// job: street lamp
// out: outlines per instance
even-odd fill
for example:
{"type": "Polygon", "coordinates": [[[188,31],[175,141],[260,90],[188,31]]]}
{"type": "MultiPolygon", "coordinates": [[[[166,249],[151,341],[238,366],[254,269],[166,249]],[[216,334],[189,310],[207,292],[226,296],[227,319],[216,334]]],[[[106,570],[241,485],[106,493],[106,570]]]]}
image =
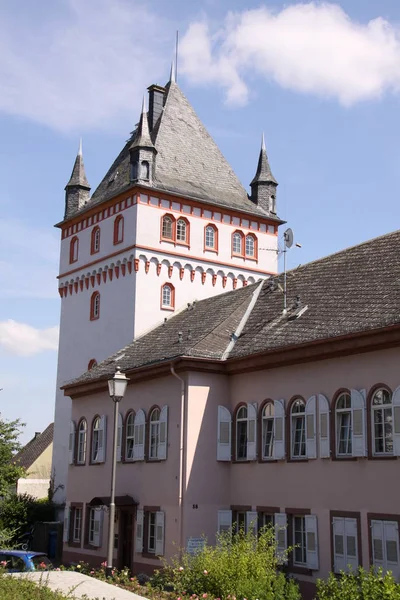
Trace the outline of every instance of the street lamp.
{"type": "Polygon", "coordinates": [[[109,394],[114,403],[114,427],[113,446],[112,463],[111,486],[109,521],[108,551],[107,558],[106,576],[111,577],[113,568],[112,565],[113,560],[114,540],[115,501],[115,487],[117,454],[118,432],[118,410],[119,402],[123,399],[129,379],[121,372],[117,366],[117,370],[112,379],[108,380],[109,394]]]}

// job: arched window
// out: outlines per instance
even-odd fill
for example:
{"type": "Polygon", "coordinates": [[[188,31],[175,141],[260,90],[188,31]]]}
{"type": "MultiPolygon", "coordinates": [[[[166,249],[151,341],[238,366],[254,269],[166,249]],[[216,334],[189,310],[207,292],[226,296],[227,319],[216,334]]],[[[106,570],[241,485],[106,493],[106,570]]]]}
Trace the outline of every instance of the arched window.
{"type": "Polygon", "coordinates": [[[173,285],[169,283],[165,283],[161,288],[161,308],[166,309],[174,309],[175,303],[175,290],[173,285]]]}
{"type": "Polygon", "coordinates": [[[257,258],[257,241],[256,237],[252,234],[248,234],[247,236],[246,234],[245,245],[245,251],[246,257],[253,258],[257,258]]]}
{"type": "Polygon", "coordinates": [[[125,460],[133,460],[134,456],[134,427],[135,413],[132,411],[130,411],[126,419],[126,427],[125,432],[126,430],[125,443],[125,460]]]}
{"type": "Polygon", "coordinates": [[[72,263],[76,262],[78,260],[79,246],[79,240],[77,236],[76,236],[71,239],[70,244],[70,258],[69,262],[72,263]]]}
{"type": "Polygon", "coordinates": [[[218,231],[217,229],[214,225],[210,224],[205,227],[205,240],[204,244],[206,250],[212,250],[217,251],[218,249],[218,231]]]}
{"type": "Polygon", "coordinates": [[[77,464],[85,464],[86,460],[86,453],[87,431],[87,423],[85,419],[82,419],[79,424],[78,427],[77,451],[77,464]]]}
{"type": "Polygon", "coordinates": [[[102,432],[101,419],[100,417],[96,417],[93,422],[92,429],[92,447],[91,462],[95,463],[100,461],[100,454],[103,442],[102,437],[102,432]]]}
{"type": "Polygon", "coordinates": [[[247,433],[248,427],[247,423],[248,419],[248,412],[246,406],[241,406],[236,415],[236,460],[243,460],[247,459],[247,433]]]}
{"type": "Polygon", "coordinates": [[[232,252],[234,255],[238,255],[243,256],[244,252],[243,243],[243,234],[240,232],[234,232],[232,238],[232,252]]]}
{"type": "Polygon", "coordinates": [[[335,411],[336,423],[336,452],[337,456],[352,456],[352,419],[351,396],[349,392],[341,392],[336,401],[335,411]]]}
{"type": "Polygon", "coordinates": [[[91,297],[90,310],[90,320],[95,320],[99,318],[100,314],[100,293],[98,292],[94,292],[91,297]]]}
{"type": "Polygon", "coordinates": [[[178,242],[183,242],[188,243],[188,224],[186,220],[182,218],[181,218],[177,220],[176,234],[176,238],[178,242]]]}
{"type": "Polygon", "coordinates": [[[262,413],[262,459],[269,459],[273,458],[274,440],[274,416],[275,418],[274,403],[269,401],[265,406],[262,413]]]}
{"type": "Polygon", "coordinates": [[[96,366],[97,366],[97,362],[96,359],[91,359],[88,364],[88,370],[90,370],[96,366]]]}
{"type": "Polygon", "coordinates": [[[161,236],[163,239],[172,240],[174,239],[174,227],[175,223],[173,218],[169,215],[165,215],[162,217],[161,236]]]}
{"type": "Polygon", "coordinates": [[[306,425],[305,416],[305,402],[300,398],[294,400],[291,407],[291,458],[306,458],[306,431],[305,429],[306,425]]]}
{"type": "Polygon", "coordinates": [[[92,229],[91,236],[91,254],[94,254],[99,252],[100,248],[100,228],[97,226],[92,229]]]}
{"type": "Polygon", "coordinates": [[[371,404],[373,452],[374,455],[393,455],[394,450],[393,443],[393,413],[392,394],[388,389],[380,388],[375,391],[372,398],[371,404]]]}
{"type": "Polygon", "coordinates": [[[114,237],[113,241],[114,245],[121,243],[123,241],[124,233],[124,220],[123,216],[119,215],[114,221],[114,237]]]}
{"type": "Polygon", "coordinates": [[[150,415],[149,424],[149,459],[158,459],[158,451],[160,440],[160,408],[154,408],[150,415]]]}
{"type": "Polygon", "coordinates": [[[274,194],[273,193],[270,197],[270,212],[274,214],[276,214],[276,198],[274,194]]]}
{"type": "Polygon", "coordinates": [[[142,161],[141,164],[141,173],[140,178],[146,180],[150,179],[149,178],[149,162],[147,161],[142,161]]]}

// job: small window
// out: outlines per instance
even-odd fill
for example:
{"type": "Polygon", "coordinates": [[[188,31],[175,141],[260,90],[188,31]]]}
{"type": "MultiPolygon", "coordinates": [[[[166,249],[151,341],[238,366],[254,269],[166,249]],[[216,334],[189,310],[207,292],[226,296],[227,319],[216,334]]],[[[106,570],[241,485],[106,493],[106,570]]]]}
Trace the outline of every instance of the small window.
{"type": "Polygon", "coordinates": [[[245,249],[245,253],[247,257],[252,258],[256,258],[256,239],[254,235],[250,234],[249,233],[246,237],[245,242],[246,246],[245,249]]]}
{"type": "Polygon", "coordinates": [[[82,517],[82,508],[75,507],[73,510],[73,523],[72,534],[73,542],[78,544],[81,540],[82,517]]]}
{"type": "Polygon", "coordinates": [[[88,364],[88,370],[90,370],[96,366],[97,366],[97,362],[96,359],[91,359],[88,364]]]}
{"type": "Polygon", "coordinates": [[[213,225],[207,225],[205,229],[205,249],[212,250],[217,250],[217,244],[218,232],[215,226],[213,225]]]}
{"type": "Polygon", "coordinates": [[[276,214],[276,199],[275,195],[272,194],[270,197],[270,212],[274,214],[276,214]]]}
{"type": "Polygon", "coordinates": [[[248,422],[247,407],[242,405],[238,411],[236,417],[236,456],[237,460],[247,460],[247,432],[248,428],[247,423],[248,422]]]}
{"type": "Polygon", "coordinates": [[[373,446],[373,451],[374,455],[393,455],[393,416],[392,393],[385,389],[379,389],[374,392],[372,399],[372,424],[373,446]]]}
{"type": "Polygon", "coordinates": [[[152,412],[150,416],[149,454],[149,459],[158,459],[158,451],[160,440],[160,409],[156,408],[152,412]]]}
{"type": "Polygon", "coordinates": [[[86,451],[87,429],[87,424],[85,419],[80,421],[78,428],[77,456],[77,464],[85,464],[86,458],[86,451]]]}
{"type": "Polygon", "coordinates": [[[92,454],[91,459],[93,463],[100,462],[100,451],[102,443],[101,436],[102,432],[101,425],[101,421],[100,417],[96,417],[93,423],[92,434],[92,454]]]}
{"type": "Polygon", "coordinates": [[[345,392],[339,395],[336,402],[336,452],[338,456],[352,456],[352,420],[351,397],[349,393],[345,392]]]}
{"type": "Polygon", "coordinates": [[[305,418],[305,402],[301,399],[296,399],[293,403],[291,409],[291,454],[292,458],[306,458],[306,436],[305,427],[306,423],[305,418]]]}
{"type": "Polygon", "coordinates": [[[100,248],[100,228],[97,226],[92,229],[91,236],[91,254],[94,254],[99,252],[100,248]]]}
{"type": "Polygon", "coordinates": [[[168,309],[174,309],[175,299],[175,292],[174,288],[171,284],[167,283],[162,286],[161,291],[161,308],[168,309]]]}
{"type": "Polygon", "coordinates": [[[263,410],[262,419],[262,459],[272,459],[274,456],[274,413],[275,415],[273,402],[268,402],[265,406],[263,410]]]}
{"type": "Polygon", "coordinates": [[[179,218],[177,222],[177,241],[182,242],[187,242],[188,232],[188,226],[186,220],[182,218],[179,218]]]}
{"type": "Polygon", "coordinates": [[[141,173],[140,178],[145,180],[149,180],[149,172],[150,168],[149,163],[148,161],[142,161],[141,164],[141,173]]]}
{"type": "Polygon", "coordinates": [[[95,320],[99,318],[100,314],[100,293],[98,292],[94,292],[91,297],[90,316],[90,320],[95,320]]]}
{"type": "Polygon", "coordinates": [[[233,254],[242,256],[243,254],[243,234],[239,232],[235,232],[233,235],[232,240],[232,250],[233,254]]]}
{"type": "Polygon", "coordinates": [[[118,216],[114,221],[114,239],[113,241],[114,245],[118,244],[123,242],[124,234],[124,219],[122,216],[118,216]]]}
{"type": "Polygon", "coordinates": [[[161,235],[163,239],[173,240],[174,236],[174,223],[173,218],[167,215],[162,218],[162,231],[161,235]]]}
{"type": "Polygon", "coordinates": [[[125,453],[125,460],[133,460],[134,456],[134,426],[135,414],[131,411],[128,415],[126,422],[126,430],[125,453]]]}
{"type": "Polygon", "coordinates": [[[79,240],[77,236],[73,237],[70,243],[70,263],[74,263],[78,260],[79,246],[79,240]]]}

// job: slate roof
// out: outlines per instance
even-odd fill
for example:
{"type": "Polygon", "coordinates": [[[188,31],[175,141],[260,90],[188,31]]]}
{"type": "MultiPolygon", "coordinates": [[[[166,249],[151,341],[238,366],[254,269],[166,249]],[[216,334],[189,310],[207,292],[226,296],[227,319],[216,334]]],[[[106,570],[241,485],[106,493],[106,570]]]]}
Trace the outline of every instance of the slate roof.
{"type": "MultiPolygon", "coordinates": [[[[328,340],[336,337],[378,329],[400,324],[400,234],[399,230],[302,266],[287,273],[288,314],[283,316],[283,294],[279,287],[283,282],[282,275],[264,281],[260,293],[243,330],[230,353],[228,360],[320,340],[328,340]],[[298,319],[292,320],[294,301],[299,295],[301,306],[309,308],[298,319]]],[[[72,383],[80,383],[109,378],[115,371],[117,364],[125,371],[170,360],[181,356],[202,358],[220,361],[229,343],[231,334],[236,330],[250,303],[253,294],[259,283],[197,302],[195,308],[181,312],[80,377],[72,383]],[[177,341],[180,330],[184,336],[182,342],[177,341]],[[115,358],[122,355],[121,361],[115,358]]]]}
{"type": "Polygon", "coordinates": [[[13,462],[28,470],[32,465],[48,447],[53,441],[54,423],[52,423],[41,433],[40,433],[30,440],[13,458],[13,462]]]}
{"type": "Polygon", "coordinates": [[[271,183],[278,185],[278,183],[274,177],[271,170],[264,142],[264,138],[260,152],[259,159],[256,174],[250,184],[259,183],[271,183]]]}
{"type": "Polygon", "coordinates": [[[90,190],[90,186],[87,179],[81,149],[80,150],[77,155],[69,182],[68,182],[66,187],[77,186],[83,187],[90,190]]]}
{"type": "MultiPolygon", "coordinates": [[[[175,81],[166,85],[166,99],[162,113],[151,134],[151,140],[157,152],[153,182],[151,188],[225,207],[239,210],[261,216],[267,216],[280,222],[279,218],[271,216],[250,200],[245,189],[198,117],[193,108],[175,81]]],[[[86,210],[115,196],[130,188],[129,147],[137,142],[138,136],[136,130],[127,142],[86,205],[82,210],[86,210]]],[[[141,118],[141,130],[143,126],[141,118]]]]}

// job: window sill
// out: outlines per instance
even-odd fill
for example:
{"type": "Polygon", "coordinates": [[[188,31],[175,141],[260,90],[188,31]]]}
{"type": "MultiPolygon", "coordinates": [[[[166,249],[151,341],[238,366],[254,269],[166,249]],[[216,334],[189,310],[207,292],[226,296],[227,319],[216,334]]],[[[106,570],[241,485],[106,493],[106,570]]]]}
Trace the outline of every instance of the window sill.
{"type": "Polygon", "coordinates": [[[82,546],[82,545],[81,541],[77,542],[67,542],[67,544],[69,547],[76,548],[81,548],[82,546]]]}
{"type": "Polygon", "coordinates": [[[174,239],[169,238],[165,238],[161,237],[160,239],[160,243],[164,242],[172,244],[175,246],[176,244],[174,239]]]}
{"type": "Polygon", "coordinates": [[[218,254],[218,250],[214,248],[205,247],[204,250],[204,252],[209,252],[213,253],[218,254]]]}
{"type": "Polygon", "coordinates": [[[176,244],[175,245],[179,246],[183,246],[188,248],[189,250],[190,248],[190,244],[188,242],[180,241],[176,241],[176,244]]]}
{"type": "Polygon", "coordinates": [[[397,460],[398,457],[393,455],[372,455],[365,457],[368,458],[370,460],[397,460]]]}
{"type": "Polygon", "coordinates": [[[140,553],[143,558],[148,558],[153,559],[159,561],[160,559],[161,558],[154,553],[147,552],[143,552],[141,553],[140,553]]]}
{"type": "Polygon", "coordinates": [[[310,569],[306,567],[292,565],[287,568],[287,571],[290,573],[302,575],[307,575],[312,576],[314,572],[310,569]]]}
{"type": "Polygon", "coordinates": [[[247,260],[254,261],[252,262],[258,263],[258,258],[254,257],[253,257],[246,255],[245,258],[247,260]]]}
{"type": "Polygon", "coordinates": [[[74,463],[71,465],[69,466],[73,466],[80,467],[86,466],[86,461],[84,462],[78,462],[74,463]]]}
{"type": "Polygon", "coordinates": [[[151,458],[147,458],[146,461],[148,463],[158,463],[163,462],[167,459],[151,458]]]}
{"type": "Polygon", "coordinates": [[[233,459],[231,460],[232,464],[248,464],[255,463],[257,462],[257,458],[253,458],[255,459],[233,459]]]}
{"type": "MultiPolygon", "coordinates": [[[[275,463],[280,462],[280,460],[273,458],[259,458],[258,461],[260,463],[275,463]]],[[[283,460],[285,459],[280,459],[283,460]]]]}
{"type": "Polygon", "coordinates": [[[105,464],[105,461],[100,462],[90,461],[89,464],[91,466],[100,466],[105,464]]]}
{"type": "Polygon", "coordinates": [[[300,463],[309,462],[309,459],[305,457],[298,458],[294,457],[295,458],[288,458],[287,461],[289,463],[300,463]]]}
{"type": "Polygon", "coordinates": [[[94,255],[99,253],[100,249],[98,250],[94,250],[90,252],[90,255],[94,255]]]}
{"type": "Polygon", "coordinates": [[[349,456],[334,456],[333,455],[332,460],[337,461],[357,461],[357,457],[349,456]]]}
{"type": "Polygon", "coordinates": [[[165,310],[173,312],[176,309],[173,307],[161,306],[161,310],[165,310]]]}
{"type": "Polygon", "coordinates": [[[94,321],[99,320],[99,316],[96,317],[92,316],[90,317],[90,321],[94,321]]]}
{"type": "Polygon", "coordinates": [[[114,247],[115,246],[120,244],[123,243],[123,238],[122,240],[116,241],[113,242],[114,247]]]}
{"type": "Polygon", "coordinates": [[[244,261],[245,257],[243,254],[242,254],[231,253],[231,258],[242,258],[244,261]]]}

